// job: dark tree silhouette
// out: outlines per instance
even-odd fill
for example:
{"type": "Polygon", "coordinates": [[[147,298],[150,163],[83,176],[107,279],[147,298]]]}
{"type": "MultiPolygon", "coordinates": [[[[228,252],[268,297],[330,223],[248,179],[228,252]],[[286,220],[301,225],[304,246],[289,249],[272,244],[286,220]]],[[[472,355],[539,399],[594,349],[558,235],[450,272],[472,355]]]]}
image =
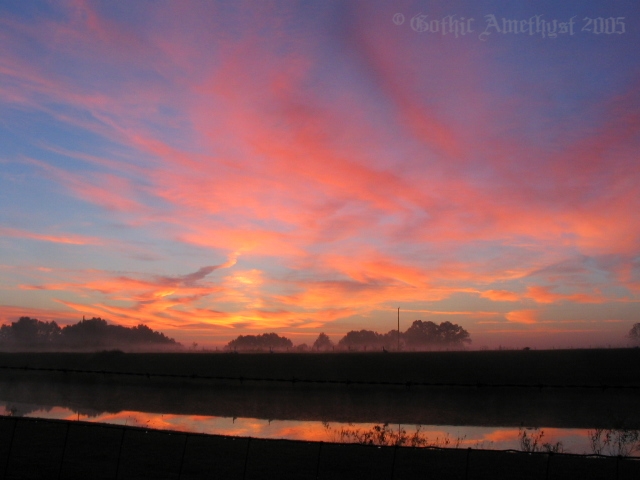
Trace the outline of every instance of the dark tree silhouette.
{"type": "Polygon", "coordinates": [[[71,349],[81,345],[88,347],[102,347],[108,344],[113,344],[115,339],[111,338],[116,333],[113,329],[109,329],[106,320],[94,317],[88,320],[83,320],[74,325],[70,325],[64,328],[63,344],[71,349]]]}
{"type": "Polygon", "coordinates": [[[385,343],[385,336],[373,331],[367,330],[362,330],[358,331],[350,331],[338,342],[338,346],[343,348],[360,350],[373,349],[380,349],[385,343]]]}
{"type": "Polygon", "coordinates": [[[47,322],[41,322],[36,319],[31,319],[27,317],[21,317],[21,320],[18,321],[17,326],[27,327],[18,329],[18,339],[24,338],[28,338],[29,334],[35,335],[36,343],[43,345],[47,345],[54,344],[59,338],[61,334],[61,330],[55,321],[47,322]]]}
{"type": "MultiPolygon", "coordinates": [[[[429,321],[416,320],[406,331],[400,334],[400,344],[412,349],[453,348],[459,348],[471,342],[469,333],[459,325],[446,321],[439,325],[429,321]]],[[[396,350],[398,343],[398,330],[391,330],[385,334],[367,330],[350,331],[338,342],[338,346],[344,349],[355,350],[375,349],[396,350]]]]}
{"type": "Polygon", "coordinates": [[[334,345],[330,338],[324,333],[320,333],[318,337],[315,341],[312,347],[314,351],[327,351],[332,350],[334,345]]]}
{"type": "Polygon", "coordinates": [[[633,341],[636,342],[640,343],[640,323],[635,323],[632,327],[626,337],[633,341]]]}
{"type": "Polygon", "coordinates": [[[35,348],[46,348],[55,345],[58,341],[62,331],[55,321],[48,322],[44,322],[28,317],[21,317],[18,321],[11,324],[0,327],[0,344],[20,346],[29,346],[35,348]]]}
{"type": "Polygon", "coordinates": [[[430,321],[415,320],[403,335],[404,340],[407,346],[412,347],[419,347],[432,346],[436,345],[438,337],[438,325],[430,321]]]}
{"type": "MultiPolygon", "coordinates": [[[[387,350],[397,350],[398,342],[398,331],[394,329],[395,330],[391,330],[382,336],[382,346],[387,350]]],[[[403,333],[400,333],[400,343],[404,345],[403,337],[403,333]]]]}
{"type": "Polygon", "coordinates": [[[0,327],[0,347],[12,349],[43,350],[93,350],[103,348],[141,348],[152,349],[156,347],[179,348],[181,345],[172,339],[143,325],[130,328],[116,325],[109,325],[106,320],[100,318],[84,319],[76,324],[66,326],[62,329],[54,322],[44,322],[27,317],[22,317],[16,322],[0,327]]]}
{"type": "Polygon", "coordinates": [[[452,324],[449,320],[441,323],[438,329],[438,337],[441,345],[448,346],[460,347],[471,343],[470,335],[466,330],[457,324],[452,324]]]}
{"type": "Polygon", "coordinates": [[[471,342],[469,333],[459,325],[446,321],[438,325],[430,321],[415,320],[411,326],[403,335],[406,345],[412,348],[454,347],[461,347],[471,342]]]}
{"type": "Polygon", "coordinates": [[[131,346],[136,345],[142,347],[148,347],[154,345],[177,345],[177,342],[161,333],[157,332],[142,324],[129,328],[117,325],[110,325],[102,318],[94,318],[87,320],[83,320],[76,324],[62,328],[63,343],[71,348],[92,347],[131,346]]]}
{"type": "Polygon", "coordinates": [[[281,337],[274,333],[267,333],[255,336],[253,335],[241,335],[227,344],[226,348],[230,350],[244,351],[286,350],[293,347],[293,343],[285,337],[281,337]]]}

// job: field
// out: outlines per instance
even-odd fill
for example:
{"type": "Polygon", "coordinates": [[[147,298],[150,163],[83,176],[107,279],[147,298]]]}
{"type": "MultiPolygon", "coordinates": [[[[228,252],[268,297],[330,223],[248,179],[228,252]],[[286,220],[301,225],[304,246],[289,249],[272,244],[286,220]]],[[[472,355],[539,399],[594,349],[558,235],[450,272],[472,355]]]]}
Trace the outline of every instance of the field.
{"type": "Polygon", "coordinates": [[[143,354],[112,352],[90,354],[84,353],[0,353],[0,367],[21,367],[87,370],[113,372],[131,372],[154,375],[158,374],[256,379],[309,380],[323,381],[412,383],[490,385],[539,385],[640,386],[640,370],[634,367],[640,363],[640,349],[602,349],[592,350],[501,351],[402,353],[271,354],[195,354],[183,353],[143,354]]]}

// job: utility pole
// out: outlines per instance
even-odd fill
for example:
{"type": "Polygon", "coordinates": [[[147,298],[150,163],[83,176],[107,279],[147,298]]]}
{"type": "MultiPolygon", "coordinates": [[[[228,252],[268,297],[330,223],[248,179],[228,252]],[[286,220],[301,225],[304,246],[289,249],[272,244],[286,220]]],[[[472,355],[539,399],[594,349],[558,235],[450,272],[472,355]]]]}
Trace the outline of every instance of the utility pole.
{"type": "Polygon", "coordinates": [[[400,349],[400,316],[399,318],[400,311],[400,307],[398,307],[397,320],[398,329],[397,340],[397,350],[399,353],[400,349]]]}

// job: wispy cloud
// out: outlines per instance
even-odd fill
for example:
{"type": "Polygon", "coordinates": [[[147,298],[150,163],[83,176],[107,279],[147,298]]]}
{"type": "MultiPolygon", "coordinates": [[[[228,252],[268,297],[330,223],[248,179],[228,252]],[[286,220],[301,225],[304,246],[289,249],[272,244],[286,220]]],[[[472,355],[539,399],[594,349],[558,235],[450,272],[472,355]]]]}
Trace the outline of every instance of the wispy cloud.
{"type": "Polygon", "coordinates": [[[101,245],[105,243],[103,239],[71,234],[64,234],[60,235],[54,234],[41,234],[13,228],[0,227],[0,237],[6,237],[56,243],[72,245],[101,245]]]}

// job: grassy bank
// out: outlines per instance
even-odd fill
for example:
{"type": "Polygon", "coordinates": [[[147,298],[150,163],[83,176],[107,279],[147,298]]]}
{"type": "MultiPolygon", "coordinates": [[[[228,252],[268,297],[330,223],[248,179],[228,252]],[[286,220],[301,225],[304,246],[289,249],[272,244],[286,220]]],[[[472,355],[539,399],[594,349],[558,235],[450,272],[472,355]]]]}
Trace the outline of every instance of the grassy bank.
{"type": "Polygon", "coordinates": [[[185,479],[217,478],[232,479],[369,479],[437,478],[442,480],[561,479],[636,479],[640,477],[640,462],[636,459],[591,457],[561,454],[508,452],[464,449],[437,449],[376,446],[225,437],[150,430],[138,428],[89,424],[82,422],[54,421],[0,417],[0,473],[7,479],[44,478],[72,479],[81,478],[109,479],[126,478],[185,479]]]}

